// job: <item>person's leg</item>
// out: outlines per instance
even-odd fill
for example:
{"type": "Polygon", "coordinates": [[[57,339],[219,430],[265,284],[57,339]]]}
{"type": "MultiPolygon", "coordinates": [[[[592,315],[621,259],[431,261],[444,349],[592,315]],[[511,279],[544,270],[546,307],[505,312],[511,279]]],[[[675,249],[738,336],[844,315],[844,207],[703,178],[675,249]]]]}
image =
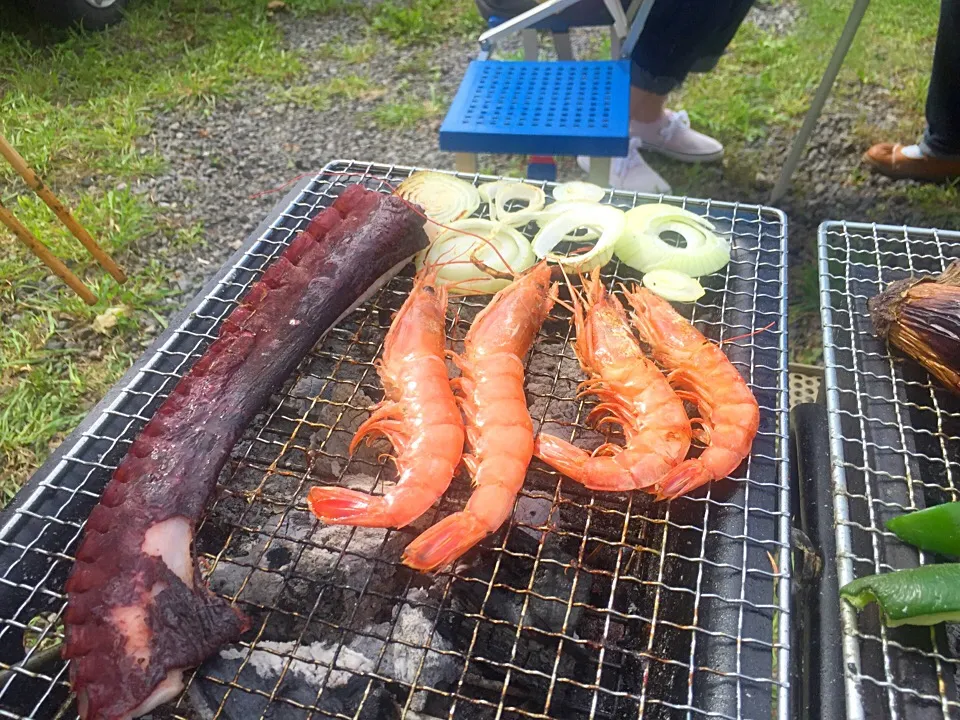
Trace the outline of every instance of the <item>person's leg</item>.
{"type": "Polygon", "coordinates": [[[663,95],[680,86],[689,73],[712,69],[741,24],[754,0],[657,0],[654,4],[638,43],[632,54],[634,65],[634,82],[641,88],[663,95]]]}
{"type": "Polygon", "coordinates": [[[657,94],[634,86],[631,91],[630,106],[630,117],[632,121],[640,123],[650,123],[658,121],[663,117],[665,111],[666,95],[657,94]]]}
{"type": "Polygon", "coordinates": [[[690,72],[702,72],[713,68],[746,15],[753,0],[663,0],[655,3],[632,56],[634,89],[631,99],[631,135],[639,139],[645,148],[685,162],[706,162],[719,160],[723,154],[723,146],[717,141],[692,129],[685,111],[676,113],[665,108],[667,94],[681,84],[690,72]]]}
{"type": "Polygon", "coordinates": [[[941,11],[926,107],[927,128],[920,143],[913,145],[886,143],[876,144],[865,153],[864,160],[871,168],[885,175],[896,178],[938,181],[960,176],[960,42],[960,0],[941,0],[941,11]]]}
{"type": "Polygon", "coordinates": [[[960,0],[942,0],[939,25],[926,107],[927,128],[921,146],[925,154],[949,157],[960,160],[960,0]]]}

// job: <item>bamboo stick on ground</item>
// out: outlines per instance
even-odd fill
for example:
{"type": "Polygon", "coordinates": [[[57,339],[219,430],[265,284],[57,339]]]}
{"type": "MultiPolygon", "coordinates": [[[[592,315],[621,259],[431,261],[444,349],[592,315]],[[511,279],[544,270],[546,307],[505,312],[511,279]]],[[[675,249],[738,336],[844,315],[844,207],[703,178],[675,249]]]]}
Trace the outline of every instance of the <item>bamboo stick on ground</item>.
{"type": "Polygon", "coordinates": [[[17,238],[21,241],[46,265],[83,299],[89,305],[93,305],[98,301],[96,295],[42,243],[0,202],[0,221],[12,231],[17,238]]]}
{"type": "Polygon", "coordinates": [[[104,251],[70,212],[45,185],[39,177],[26,163],[22,156],[0,134],[0,153],[20,175],[24,180],[51,209],[103,268],[108,272],[120,283],[125,283],[126,275],[110,256],[104,251]]]}

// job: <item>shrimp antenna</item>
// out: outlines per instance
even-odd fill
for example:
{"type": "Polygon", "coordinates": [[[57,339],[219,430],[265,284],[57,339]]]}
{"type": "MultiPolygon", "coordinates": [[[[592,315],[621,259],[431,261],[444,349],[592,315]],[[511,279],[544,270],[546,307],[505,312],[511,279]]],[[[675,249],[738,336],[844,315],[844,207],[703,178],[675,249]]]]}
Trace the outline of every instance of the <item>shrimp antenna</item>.
{"type": "Polygon", "coordinates": [[[579,300],[582,300],[570,280],[563,265],[561,263],[559,267],[572,298],[572,304],[559,299],[559,297],[555,298],[555,302],[567,310],[572,313],[576,313],[576,308],[579,300]]]}

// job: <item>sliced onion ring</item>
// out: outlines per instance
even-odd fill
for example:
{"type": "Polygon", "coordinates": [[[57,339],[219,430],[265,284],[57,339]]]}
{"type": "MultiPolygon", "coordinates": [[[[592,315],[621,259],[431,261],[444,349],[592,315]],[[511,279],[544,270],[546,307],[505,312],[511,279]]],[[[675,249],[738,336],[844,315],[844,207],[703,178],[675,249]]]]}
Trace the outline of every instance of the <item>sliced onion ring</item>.
{"type": "MultiPolygon", "coordinates": [[[[582,209],[570,209],[546,223],[536,235],[533,242],[533,251],[540,258],[547,258],[574,272],[584,272],[606,264],[613,257],[614,248],[625,230],[625,219],[623,210],[607,205],[598,205],[586,211],[582,209]],[[570,233],[581,227],[588,227],[599,231],[600,235],[593,248],[584,254],[570,255],[559,255],[551,252],[560,242],[567,240],[570,233]]],[[[580,237],[573,240],[580,241],[580,237]]]]}
{"type": "Polygon", "coordinates": [[[544,192],[541,188],[525,183],[514,183],[506,182],[495,188],[491,205],[491,219],[515,227],[520,227],[529,223],[544,206],[546,198],[544,192]],[[507,204],[515,200],[527,200],[527,206],[519,210],[513,211],[506,210],[507,204]]]}
{"type": "Polygon", "coordinates": [[[580,181],[572,181],[559,184],[553,188],[552,194],[555,200],[559,202],[579,201],[594,202],[600,203],[605,194],[605,190],[596,184],[580,181]]]}
{"type": "Polygon", "coordinates": [[[438,265],[437,279],[440,284],[449,286],[450,295],[492,294],[511,283],[511,278],[497,276],[521,272],[532,266],[536,260],[529,242],[517,231],[511,227],[484,219],[470,218],[449,223],[449,228],[441,231],[428,248],[416,256],[415,265],[419,271],[426,265],[438,265]]]}
{"type": "Polygon", "coordinates": [[[492,203],[497,190],[500,187],[508,184],[521,182],[521,180],[513,178],[504,178],[480,184],[477,188],[479,194],[482,201],[486,203],[492,203]]]}
{"type": "MultiPolygon", "coordinates": [[[[563,201],[550,204],[540,211],[534,219],[538,226],[542,227],[552,220],[567,211],[574,210],[586,215],[599,207],[608,207],[598,203],[583,201],[563,201]]],[[[599,238],[600,234],[596,229],[587,227],[580,227],[575,234],[568,234],[565,239],[569,241],[584,242],[599,238]]]]}
{"type": "Polygon", "coordinates": [[[705,290],[696,279],[688,275],[670,270],[655,270],[644,274],[642,284],[652,292],[669,301],[684,302],[694,302],[705,294],[705,290]]]}
{"type": "Polygon", "coordinates": [[[617,257],[627,265],[642,272],[657,270],[671,270],[695,277],[712,273],[722,269],[730,260],[730,244],[714,232],[714,226],[704,218],[681,208],[665,204],[640,205],[626,213],[627,229],[616,249],[617,257]],[[660,234],[671,230],[684,238],[685,247],[676,247],[664,241],[660,234]]]}
{"type": "Polygon", "coordinates": [[[414,173],[397,187],[396,192],[402,198],[421,207],[426,215],[436,223],[447,224],[473,214],[480,205],[480,195],[476,188],[471,184],[453,176],[433,171],[422,171],[414,173]]]}

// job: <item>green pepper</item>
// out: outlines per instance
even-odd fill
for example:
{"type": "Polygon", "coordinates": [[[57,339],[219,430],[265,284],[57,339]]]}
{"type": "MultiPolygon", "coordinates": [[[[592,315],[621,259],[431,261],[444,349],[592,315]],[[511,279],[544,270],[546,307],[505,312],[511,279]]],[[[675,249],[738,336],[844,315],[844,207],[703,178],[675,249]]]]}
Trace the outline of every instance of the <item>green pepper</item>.
{"type": "Polygon", "coordinates": [[[960,502],[950,502],[890,519],[885,526],[905,542],[921,549],[951,556],[960,556],[960,502]]]}
{"type": "Polygon", "coordinates": [[[933,625],[941,622],[960,621],[960,563],[949,563],[902,570],[885,574],[868,576],[855,580],[839,590],[841,596],[859,610],[875,600],[878,604],[885,624],[892,627],[906,624],[917,625],[933,625]]]}

